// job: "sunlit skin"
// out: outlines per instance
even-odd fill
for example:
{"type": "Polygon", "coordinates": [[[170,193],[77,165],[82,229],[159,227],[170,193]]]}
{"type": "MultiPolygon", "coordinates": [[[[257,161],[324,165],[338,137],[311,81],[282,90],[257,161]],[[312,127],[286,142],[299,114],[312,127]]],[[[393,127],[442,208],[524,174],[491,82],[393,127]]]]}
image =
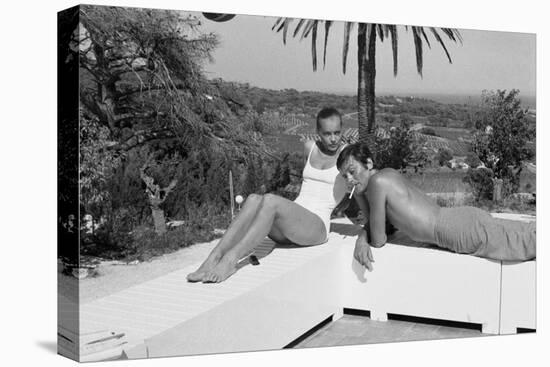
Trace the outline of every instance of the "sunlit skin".
{"type": "MultiPolygon", "coordinates": [[[[320,119],[318,124],[317,133],[320,139],[318,146],[325,156],[335,156],[341,146],[341,135],[342,125],[339,116],[332,116],[324,119],[320,119]]],[[[321,167],[321,169],[328,168],[333,165],[332,159],[325,159],[328,167],[321,167]]],[[[320,160],[324,159],[320,155],[320,160]]]]}
{"type": "MultiPolygon", "coordinates": [[[[217,283],[225,280],[237,271],[237,265],[240,259],[251,253],[256,246],[267,236],[278,243],[291,243],[299,245],[312,245],[319,244],[325,241],[327,235],[325,226],[321,218],[299,205],[285,198],[271,194],[260,195],[252,194],[247,198],[240,211],[218,244],[199,268],[187,276],[188,281],[192,282],[217,283]]],[[[311,154],[310,163],[315,169],[327,169],[336,165],[336,161],[341,145],[341,122],[338,115],[319,120],[317,130],[320,140],[316,145],[320,148],[311,154]]],[[[304,144],[304,153],[306,158],[316,142],[308,141],[304,144]]]]}
{"type": "Polygon", "coordinates": [[[431,243],[436,243],[434,230],[440,207],[430,198],[394,169],[388,168],[380,170],[373,169],[373,165],[370,159],[365,166],[352,156],[341,166],[340,172],[349,184],[355,186],[354,197],[368,221],[371,237],[371,244],[367,242],[366,231],[362,231],[356,242],[354,254],[355,259],[370,271],[372,267],[373,257],[369,246],[382,247],[387,241],[386,232],[386,218],[393,225],[412,239],[416,241],[431,243]]]}

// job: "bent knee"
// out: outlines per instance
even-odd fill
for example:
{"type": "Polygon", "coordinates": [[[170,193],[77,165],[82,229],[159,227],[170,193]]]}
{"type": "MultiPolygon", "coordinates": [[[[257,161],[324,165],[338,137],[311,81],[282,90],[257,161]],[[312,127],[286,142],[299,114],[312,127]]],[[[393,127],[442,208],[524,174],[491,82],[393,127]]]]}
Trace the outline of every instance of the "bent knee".
{"type": "Polygon", "coordinates": [[[264,205],[271,206],[276,206],[278,203],[280,199],[280,197],[274,194],[268,193],[264,195],[263,196],[263,201],[264,205]]]}
{"type": "Polygon", "coordinates": [[[257,193],[253,193],[249,195],[248,196],[246,200],[248,202],[255,202],[253,203],[260,202],[262,199],[262,195],[256,194],[257,193]]]}

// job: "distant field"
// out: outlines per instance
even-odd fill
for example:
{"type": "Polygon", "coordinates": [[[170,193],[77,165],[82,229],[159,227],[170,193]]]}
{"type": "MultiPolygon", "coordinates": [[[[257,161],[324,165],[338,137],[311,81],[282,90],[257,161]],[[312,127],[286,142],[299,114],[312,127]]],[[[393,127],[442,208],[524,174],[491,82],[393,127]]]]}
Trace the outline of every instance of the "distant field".
{"type": "Polygon", "coordinates": [[[430,136],[428,135],[424,135],[428,147],[437,151],[444,148],[451,151],[453,156],[465,156],[471,151],[471,147],[469,143],[461,141],[448,139],[444,138],[430,136]]]}
{"type": "Polygon", "coordinates": [[[458,138],[471,138],[471,134],[470,134],[469,130],[460,128],[436,127],[438,126],[429,126],[429,128],[433,129],[438,136],[448,139],[453,140],[458,140],[458,138]]]}
{"type": "Polygon", "coordinates": [[[303,152],[303,142],[300,141],[300,136],[296,135],[290,135],[282,134],[280,135],[265,135],[264,140],[269,148],[274,151],[283,153],[290,152],[303,152]]]}

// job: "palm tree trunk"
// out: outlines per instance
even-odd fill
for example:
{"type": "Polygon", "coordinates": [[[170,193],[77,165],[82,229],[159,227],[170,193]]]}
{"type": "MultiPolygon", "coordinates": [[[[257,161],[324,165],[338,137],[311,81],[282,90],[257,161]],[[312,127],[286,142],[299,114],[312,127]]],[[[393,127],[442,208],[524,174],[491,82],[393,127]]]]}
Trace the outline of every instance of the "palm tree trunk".
{"type": "Polygon", "coordinates": [[[363,23],[359,23],[358,28],[358,36],[357,40],[358,50],[358,88],[357,92],[358,120],[359,142],[366,143],[366,139],[368,131],[367,114],[367,97],[366,84],[367,86],[366,73],[367,54],[366,43],[366,37],[368,24],[363,23]]]}
{"type": "Polygon", "coordinates": [[[375,81],[376,71],[375,67],[376,47],[376,24],[368,24],[360,23],[358,31],[358,116],[359,142],[373,145],[373,134],[375,127],[375,81]]]}
{"type": "Polygon", "coordinates": [[[376,58],[376,25],[371,23],[368,41],[367,61],[365,65],[366,85],[366,100],[367,112],[368,134],[373,134],[376,125],[375,116],[375,96],[376,58]]]}

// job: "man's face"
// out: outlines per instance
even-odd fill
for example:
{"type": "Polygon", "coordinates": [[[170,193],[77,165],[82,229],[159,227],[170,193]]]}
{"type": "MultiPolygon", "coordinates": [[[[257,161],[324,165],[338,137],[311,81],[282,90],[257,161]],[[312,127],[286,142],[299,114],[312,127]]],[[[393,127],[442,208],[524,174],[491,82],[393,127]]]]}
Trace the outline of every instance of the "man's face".
{"type": "Polygon", "coordinates": [[[367,186],[371,173],[371,171],[360,162],[356,160],[353,156],[350,156],[344,164],[340,170],[341,174],[350,186],[355,186],[355,190],[358,192],[363,192],[366,190],[367,186]]]}
{"type": "Polygon", "coordinates": [[[332,152],[336,152],[340,146],[341,134],[341,119],[337,116],[332,116],[327,118],[319,120],[319,124],[317,132],[321,140],[321,143],[326,150],[332,152]]]}

